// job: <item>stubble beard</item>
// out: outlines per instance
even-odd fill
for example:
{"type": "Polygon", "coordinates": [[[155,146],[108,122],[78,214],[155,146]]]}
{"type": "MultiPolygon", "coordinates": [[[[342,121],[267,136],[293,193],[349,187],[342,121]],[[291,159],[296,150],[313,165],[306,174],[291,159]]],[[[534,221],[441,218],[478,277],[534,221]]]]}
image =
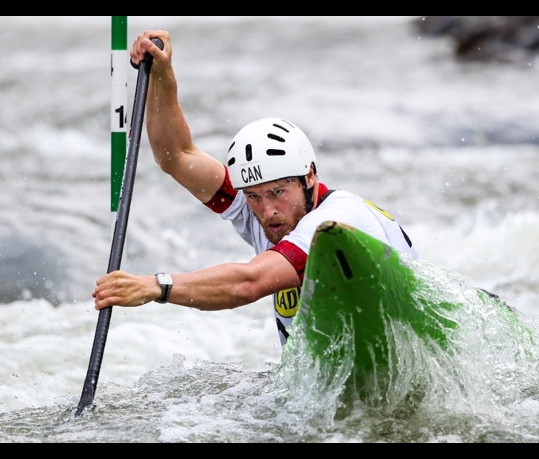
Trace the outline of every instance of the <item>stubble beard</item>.
{"type": "Polygon", "coordinates": [[[262,227],[265,235],[270,242],[275,245],[282,240],[282,238],[289,234],[289,233],[295,229],[298,223],[306,214],[305,208],[293,214],[291,219],[282,220],[281,218],[277,219],[268,220],[267,222],[263,222],[259,217],[255,215],[262,227]],[[281,231],[277,232],[271,231],[270,226],[272,224],[280,224],[284,225],[281,231]]]}

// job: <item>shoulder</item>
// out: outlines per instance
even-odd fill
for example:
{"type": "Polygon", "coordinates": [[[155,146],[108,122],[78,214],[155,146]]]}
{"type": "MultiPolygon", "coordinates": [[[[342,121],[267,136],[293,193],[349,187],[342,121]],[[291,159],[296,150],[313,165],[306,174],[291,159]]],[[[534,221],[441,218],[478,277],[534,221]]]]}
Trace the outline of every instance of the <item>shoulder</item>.
{"type": "Polygon", "coordinates": [[[329,207],[336,206],[357,206],[364,202],[363,198],[349,191],[341,189],[330,189],[323,195],[322,195],[318,206],[313,210],[315,211],[319,208],[329,207]]]}

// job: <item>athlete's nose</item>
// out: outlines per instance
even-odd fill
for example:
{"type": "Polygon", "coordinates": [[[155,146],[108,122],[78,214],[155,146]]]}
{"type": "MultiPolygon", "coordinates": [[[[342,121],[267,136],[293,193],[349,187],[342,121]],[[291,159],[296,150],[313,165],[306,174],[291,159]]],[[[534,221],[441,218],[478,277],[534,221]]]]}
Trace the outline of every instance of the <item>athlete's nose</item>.
{"type": "Polygon", "coordinates": [[[266,218],[274,216],[277,214],[277,210],[275,206],[272,202],[271,200],[267,199],[263,201],[263,214],[264,218],[266,218]]]}

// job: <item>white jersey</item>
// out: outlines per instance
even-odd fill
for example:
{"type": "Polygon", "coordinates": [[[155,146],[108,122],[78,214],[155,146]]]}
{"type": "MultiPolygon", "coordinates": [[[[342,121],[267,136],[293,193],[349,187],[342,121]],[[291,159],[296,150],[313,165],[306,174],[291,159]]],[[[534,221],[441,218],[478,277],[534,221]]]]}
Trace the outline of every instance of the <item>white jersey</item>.
{"type": "MultiPolygon", "coordinates": [[[[294,230],[287,235],[275,246],[266,238],[262,227],[248,205],[243,192],[239,191],[228,207],[219,214],[223,219],[231,221],[238,234],[259,254],[270,249],[279,251],[291,262],[303,280],[303,270],[314,234],[318,226],[325,221],[337,221],[359,229],[372,236],[415,258],[417,254],[411,242],[400,226],[388,213],[374,205],[373,203],[347,191],[341,190],[335,190],[325,196],[314,209],[302,218],[294,230]],[[305,261],[302,263],[296,262],[297,258],[305,261]]],[[[299,287],[274,294],[274,311],[281,344],[284,345],[288,336],[287,328],[291,323],[297,311],[300,292],[299,287]]],[[[319,184],[319,195],[323,194],[328,189],[325,185],[319,184]]]]}

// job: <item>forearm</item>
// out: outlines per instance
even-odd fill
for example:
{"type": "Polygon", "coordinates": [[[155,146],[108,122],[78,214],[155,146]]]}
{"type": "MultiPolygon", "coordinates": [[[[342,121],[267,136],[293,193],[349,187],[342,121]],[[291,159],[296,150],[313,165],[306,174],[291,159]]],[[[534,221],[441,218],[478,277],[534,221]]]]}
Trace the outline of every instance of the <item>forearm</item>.
{"type": "Polygon", "coordinates": [[[174,284],[169,296],[169,303],[171,303],[208,311],[214,310],[231,309],[251,303],[270,293],[262,290],[256,280],[256,274],[252,273],[247,264],[241,263],[227,263],[189,273],[173,275],[174,284]]]}
{"type": "MultiPolygon", "coordinates": [[[[262,289],[253,276],[253,271],[247,264],[237,263],[228,263],[185,274],[173,274],[173,286],[169,294],[167,302],[202,310],[217,310],[230,309],[253,302],[271,292],[262,289]]],[[[96,310],[111,306],[140,306],[150,302],[155,301],[161,297],[162,292],[155,276],[138,276],[117,270],[103,276],[97,280],[95,289],[92,295],[95,299],[96,310]]]]}

